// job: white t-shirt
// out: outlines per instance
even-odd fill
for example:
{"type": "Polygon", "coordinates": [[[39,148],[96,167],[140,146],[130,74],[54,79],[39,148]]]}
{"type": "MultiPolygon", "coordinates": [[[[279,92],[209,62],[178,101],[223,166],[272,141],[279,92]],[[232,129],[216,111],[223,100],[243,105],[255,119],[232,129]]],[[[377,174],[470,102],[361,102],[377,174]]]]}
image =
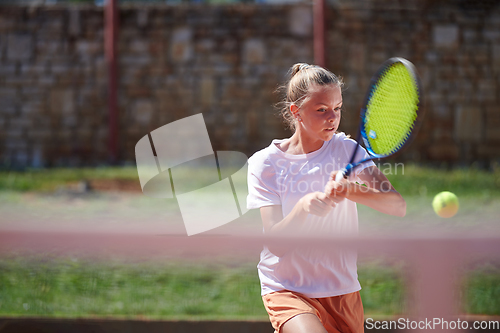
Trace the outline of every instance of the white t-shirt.
{"type": "MultiPolygon", "coordinates": [[[[273,140],[271,145],[253,155],[248,161],[248,178],[249,194],[246,202],[249,209],[254,209],[266,206],[280,205],[284,217],[288,215],[296,204],[305,194],[317,191],[323,192],[331,172],[345,167],[349,162],[352,153],[356,147],[356,142],[342,133],[337,133],[330,141],[326,141],[320,149],[309,154],[293,155],[281,151],[277,145],[286,140],[273,140]]],[[[351,293],[361,289],[357,276],[356,251],[331,251],[327,252],[310,249],[310,251],[304,249],[291,251],[279,257],[270,252],[268,248],[264,247],[258,267],[262,295],[284,289],[298,292],[313,298],[329,297],[351,293]]],[[[358,230],[358,216],[355,202],[344,199],[324,217],[309,214],[304,224],[314,234],[338,236],[356,234],[358,230]]],[[[351,177],[356,177],[361,170],[375,164],[370,161],[355,168],[351,177]]],[[[359,161],[369,156],[363,148],[359,146],[356,161],[359,161]]]]}

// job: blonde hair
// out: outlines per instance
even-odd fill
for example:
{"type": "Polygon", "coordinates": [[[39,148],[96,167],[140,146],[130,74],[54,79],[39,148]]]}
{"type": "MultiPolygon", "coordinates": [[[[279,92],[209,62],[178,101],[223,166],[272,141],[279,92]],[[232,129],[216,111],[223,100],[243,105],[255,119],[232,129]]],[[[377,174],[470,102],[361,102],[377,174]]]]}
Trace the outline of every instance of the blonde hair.
{"type": "Polygon", "coordinates": [[[314,84],[319,85],[325,85],[334,84],[341,88],[342,88],[344,84],[341,78],[329,71],[319,66],[306,64],[307,63],[297,63],[291,67],[288,73],[289,78],[284,85],[278,88],[278,91],[283,93],[282,101],[276,105],[288,128],[295,130],[295,120],[290,111],[290,105],[294,104],[300,107],[304,99],[307,95],[310,87],[314,84]]]}

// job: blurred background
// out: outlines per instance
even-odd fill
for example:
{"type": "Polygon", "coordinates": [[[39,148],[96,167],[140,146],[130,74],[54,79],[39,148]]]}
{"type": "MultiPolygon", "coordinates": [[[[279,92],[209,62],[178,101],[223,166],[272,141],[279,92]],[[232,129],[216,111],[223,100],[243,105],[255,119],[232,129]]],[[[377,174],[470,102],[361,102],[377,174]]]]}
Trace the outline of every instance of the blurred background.
{"type": "MultiPolygon", "coordinates": [[[[314,5],[309,1],[268,0],[255,3],[244,1],[116,1],[117,8],[114,37],[109,37],[110,20],[106,21],[104,1],[66,0],[2,1],[0,9],[0,101],[0,165],[6,168],[67,166],[94,166],[112,163],[134,164],[134,145],[144,134],[165,124],[198,113],[203,113],[214,150],[237,150],[250,155],[268,144],[271,139],[289,136],[272,105],[280,99],[274,92],[285,79],[287,70],[296,62],[314,63],[319,55],[314,53],[314,5]],[[117,70],[110,75],[109,64],[111,53],[117,70]],[[116,46],[114,52],[105,49],[113,40],[116,46]],[[110,76],[116,78],[116,84],[110,88],[110,76]],[[110,103],[116,104],[114,113],[110,111],[110,103]],[[110,140],[117,142],[110,148],[110,140]]],[[[394,56],[405,57],[415,64],[421,77],[424,93],[425,123],[413,145],[399,158],[406,161],[467,166],[474,164],[486,169],[495,168],[500,158],[500,113],[498,107],[500,92],[500,7],[495,0],[406,1],[392,0],[330,0],[319,17],[323,17],[324,66],[345,79],[345,110],[340,129],[354,136],[361,103],[370,78],[383,61],[394,56]]]]}
{"type": "MultiPolygon", "coordinates": [[[[275,92],[295,62],[320,63],[345,80],[344,111],[340,130],[355,136],[363,97],[372,75],[384,60],[398,55],[414,63],[422,80],[424,121],[417,137],[409,147],[385,164],[389,179],[407,200],[408,210],[405,219],[388,217],[359,205],[361,234],[423,233],[427,236],[458,234],[474,237],[499,237],[500,183],[500,2],[495,0],[329,0],[323,1],[275,0],[238,1],[224,0],[113,0],[0,0],[0,239],[0,317],[5,318],[49,317],[88,318],[268,320],[260,299],[257,272],[258,252],[252,256],[186,261],[176,254],[168,253],[153,257],[114,256],[103,251],[86,256],[75,249],[65,250],[44,246],[43,252],[31,247],[29,242],[14,243],[11,232],[42,230],[134,230],[151,228],[159,233],[185,232],[176,201],[143,197],[135,166],[135,144],[149,132],[173,121],[202,112],[214,151],[231,150],[251,155],[269,144],[272,139],[291,136],[273,105],[281,99],[275,92]],[[451,219],[439,219],[430,206],[434,195],[448,189],[459,196],[460,212],[451,219]]],[[[407,262],[384,257],[361,257],[360,278],[366,314],[385,318],[406,314],[409,307],[407,262]]],[[[478,262],[465,261],[452,282],[458,288],[457,314],[500,316],[500,264],[489,255],[478,262]]],[[[258,212],[251,212],[227,226],[250,232],[261,232],[258,212]]]]}

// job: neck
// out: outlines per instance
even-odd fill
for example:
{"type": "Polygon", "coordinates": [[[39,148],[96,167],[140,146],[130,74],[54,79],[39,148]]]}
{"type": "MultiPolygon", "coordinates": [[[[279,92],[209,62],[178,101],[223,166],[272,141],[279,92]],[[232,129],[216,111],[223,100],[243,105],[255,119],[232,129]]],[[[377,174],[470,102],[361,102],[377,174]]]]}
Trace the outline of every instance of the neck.
{"type": "Polygon", "coordinates": [[[290,139],[282,144],[281,147],[283,151],[289,154],[295,155],[304,154],[310,153],[320,149],[325,141],[318,139],[313,139],[309,137],[300,130],[298,127],[296,131],[290,139]]]}

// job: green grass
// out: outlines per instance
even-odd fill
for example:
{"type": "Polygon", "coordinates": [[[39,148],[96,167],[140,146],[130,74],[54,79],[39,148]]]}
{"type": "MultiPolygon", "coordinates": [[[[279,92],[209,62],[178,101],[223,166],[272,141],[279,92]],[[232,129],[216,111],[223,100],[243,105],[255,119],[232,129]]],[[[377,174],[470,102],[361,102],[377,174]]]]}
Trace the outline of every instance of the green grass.
{"type": "Polygon", "coordinates": [[[396,166],[392,165],[385,169],[388,178],[397,190],[404,196],[417,196],[432,197],[442,191],[451,191],[460,197],[489,198],[500,198],[500,168],[493,171],[487,171],[475,168],[460,168],[452,170],[424,167],[408,164],[403,166],[396,166]]]}
{"type": "MultiPolygon", "coordinates": [[[[439,192],[446,190],[453,192],[460,197],[480,197],[484,198],[495,197],[500,197],[500,169],[489,171],[473,168],[451,170],[418,166],[410,164],[389,165],[381,164],[381,169],[385,170],[389,179],[394,186],[404,196],[433,196],[439,192]]],[[[136,167],[129,167],[76,168],[30,169],[22,172],[18,171],[0,171],[0,190],[21,191],[40,191],[51,190],[71,182],[75,182],[85,179],[125,179],[139,181],[136,167]]],[[[189,175],[184,176],[189,180],[189,175]]]]}
{"type": "Polygon", "coordinates": [[[405,313],[406,305],[405,293],[406,295],[402,266],[400,265],[392,265],[394,266],[382,265],[377,262],[372,262],[358,265],[358,275],[362,288],[360,292],[362,298],[365,314],[385,316],[405,313]]]}
{"type": "Polygon", "coordinates": [[[474,270],[468,274],[463,283],[463,291],[462,296],[465,305],[464,309],[466,313],[489,315],[500,315],[500,267],[493,265],[484,265],[484,266],[474,270]]]}
{"type": "MultiPolygon", "coordinates": [[[[262,304],[255,261],[217,260],[199,262],[145,261],[127,262],[120,260],[95,261],[79,258],[62,258],[36,255],[27,257],[13,256],[0,260],[0,316],[34,316],[70,318],[91,317],[209,320],[235,320],[242,319],[267,320],[267,315],[262,304]]],[[[363,288],[361,292],[366,314],[380,316],[405,314],[405,285],[402,265],[389,266],[372,263],[360,265],[359,276],[363,288]]],[[[500,268],[490,266],[478,269],[469,274],[463,285],[462,292],[465,303],[464,308],[468,314],[500,315],[500,268]]]]}
{"type": "Polygon", "coordinates": [[[178,262],[143,262],[129,263],[115,260],[101,261],[93,261],[81,259],[41,258],[14,257],[14,258],[0,260],[0,316],[15,316],[82,317],[135,317],[157,319],[265,319],[265,313],[259,295],[260,289],[255,265],[235,263],[231,268],[228,264],[214,263],[210,264],[178,262]]]}
{"type": "Polygon", "coordinates": [[[0,190],[19,191],[48,191],[55,190],[57,187],[83,180],[94,179],[124,179],[139,181],[136,167],[103,167],[101,168],[64,168],[42,169],[28,169],[24,171],[0,171],[0,190]]]}

